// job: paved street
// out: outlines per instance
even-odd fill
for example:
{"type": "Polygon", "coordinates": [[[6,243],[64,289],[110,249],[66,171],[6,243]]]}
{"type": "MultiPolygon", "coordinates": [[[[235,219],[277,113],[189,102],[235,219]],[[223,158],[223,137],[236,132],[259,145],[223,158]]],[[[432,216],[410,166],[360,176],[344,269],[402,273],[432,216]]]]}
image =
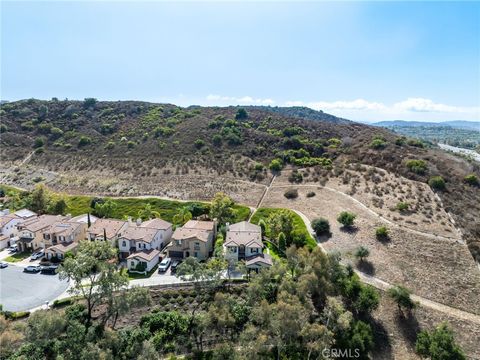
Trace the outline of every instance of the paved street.
{"type": "Polygon", "coordinates": [[[0,269],[0,304],[2,304],[4,310],[13,311],[19,311],[28,310],[45,304],[45,301],[52,301],[65,292],[68,286],[68,282],[59,280],[57,275],[32,274],[23,272],[23,267],[9,264],[8,268],[0,269]]]}

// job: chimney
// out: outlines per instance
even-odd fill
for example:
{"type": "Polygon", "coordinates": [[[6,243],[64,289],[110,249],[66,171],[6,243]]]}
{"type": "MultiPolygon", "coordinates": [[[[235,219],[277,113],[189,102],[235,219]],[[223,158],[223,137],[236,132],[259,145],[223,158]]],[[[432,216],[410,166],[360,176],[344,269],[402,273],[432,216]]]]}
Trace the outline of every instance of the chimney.
{"type": "Polygon", "coordinates": [[[229,231],[229,224],[230,226],[229,222],[226,222],[225,227],[226,231],[229,231]]]}
{"type": "Polygon", "coordinates": [[[137,226],[139,226],[143,223],[142,222],[141,218],[137,218],[136,223],[137,226]]]}

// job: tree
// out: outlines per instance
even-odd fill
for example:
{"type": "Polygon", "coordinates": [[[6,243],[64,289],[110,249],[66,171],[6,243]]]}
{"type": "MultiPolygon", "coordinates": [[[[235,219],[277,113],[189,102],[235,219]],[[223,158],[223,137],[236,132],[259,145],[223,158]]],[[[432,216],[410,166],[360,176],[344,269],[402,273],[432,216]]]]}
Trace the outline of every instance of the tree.
{"type": "Polygon", "coordinates": [[[212,137],[212,141],[214,145],[218,147],[221,146],[222,142],[222,136],[218,134],[216,134],[212,137]]]}
{"type": "Polygon", "coordinates": [[[78,146],[81,147],[88,145],[92,142],[91,138],[86,136],[81,136],[78,143],[78,146]]]}
{"type": "Polygon", "coordinates": [[[377,240],[383,240],[383,241],[388,239],[389,238],[389,234],[388,230],[385,226],[381,226],[376,229],[375,233],[377,240]]]}
{"type": "Polygon", "coordinates": [[[179,209],[176,215],[174,215],[173,220],[174,224],[178,225],[182,225],[184,224],[191,219],[192,219],[192,214],[187,207],[183,207],[179,209]]]}
{"type": "Polygon", "coordinates": [[[205,147],[205,141],[201,139],[197,139],[194,144],[197,149],[201,149],[204,145],[205,147]]]}
{"type": "Polygon", "coordinates": [[[315,232],[316,235],[319,236],[330,233],[330,225],[328,220],[323,218],[318,218],[313,220],[311,224],[312,228],[315,232]]]}
{"type": "Polygon", "coordinates": [[[434,176],[429,179],[428,183],[431,188],[437,190],[445,190],[446,187],[444,179],[440,176],[434,176]]]}
{"type": "Polygon", "coordinates": [[[97,99],[95,98],[85,98],[84,100],[83,107],[86,109],[95,107],[96,103],[97,103],[97,99]]]}
{"type": "Polygon", "coordinates": [[[39,119],[43,120],[47,117],[48,113],[48,107],[46,105],[42,104],[42,106],[41,104],[38,111],[38,115],[39,119]]]}
{"type": "Polygon", "coordinates": [[[234,203],[230,197],[220,191],[219,193],[216,193],[212,201],[210,209],[210,216],[212,219],[216,219],[221,226],[227,222],[233,221],[234,217],[234,212],[233,207],[234,203]]]}
{"type": "Polygon", "coordinates": [[[152,205],[148,203],[146,204],[145,204],[144,208],[138,212],[138,217],[142,219],[147,219],[156,218],[160,217],[160,213],[157,211],[153,210],[152,205]]]}
{"type": "Polygon", "coordinates": [[[293,223],[293,216],[291,212],[287,210],[278,210],[280,211],[275,211],[270,214],[266,221],[268,225],[270,238],[274,239],[278,239],[281,232],[285,235],[287,243],[287,247],[289,246],[292,239],[292,232],[294,228],[293,223]]]}
{"type": "Polygon", "coordinates": [[[281,160],[277,159],[273,159],[270,163],[269,165],[269,169],[273,172],[278,172],[283,168],[283,164],[281,160]]]}
{"type": "Polygon", "coordinates": [[[353,226],[354,222],[355,218],[356,220],[356,215],[352,213],[346,211],[342,211],[337,218],[337,221],[345,227],[349,227],[353,226]]]}
{"type": "Polygon", "coordinates": [[[235,118],[235,119],[240,120],[246,119],[249,116],[244,108],[239,108],[236,113],[235,118]]]}
{"type": "Polygon", "coordinates": [[[410,296],[410,291],[406,288],[402,286],[395,286],[387,290],[388,295],[397,303],[397,304],[399,312],[403,314],[402,308],[408,311],[415,309],[416,305],[413,301],[410,296]]]}
{"type": "Polygon", "coordinates": [[[437,326],[433,331],[423,330],[417,335],[416,348],[416,352],[423,357],[433,360],[464,360],[466,357],[463,351],[458,344],[456,344],[453,333],[446,322],[444,322],[437,326]]]}
{"type": "Polygon", "coordinates": [[[363,246],[359,246],[361,247],[358,247],[355,253],[355,257],[361,261],[359,262],[362,262],[369,256],[370,252],[368,248],[363,246]]]}
{"type": "Polygon", "coordinates": [[[96,215],[103,218],[108,218],[112,217],[118,207],[118,204],[112,200],[108,200],[103,203],[96,202],[94,210],[96,215]]]}
{"type": "Polygon", "coordinates": [[[267,226],[264,220],[265,219],[260,219],[257,225],[260,226],[262,234],[262,236],[265,236],[266,232],[266,228],[267,226]]]}
{"type": "Polygon", "coordinates": [[[56,215],[65,215],[66,210],[67,208],[67,204],[64,198],[63,197],[54,202],[54,203],[52,207],[51,212],[56,215]]]}
{"type": "Polygon", "coordinates": [[[50,201],[50,194],[48,190],[44,184],[38,184],[32,192],[30,196],[30,204],[31,210],[36,212],[42,214],[46,212],[50,201]]]}
{"type": "Polygon", "coordinates": [[[284,233],[282,232],[280,232],[277,239],[278,246],[279,250],[283,253],[285,253],[286,247],[286,237],[284,233]]]}
{"type": "Polygon", "coordinates": [[[91,226],[91,221],[90,214],[88,211],[87,216],[87,227],[90,228],[91,226]]]}
{"type": "Polygon", "coordinates": [[[128,284],[128,277],[126,273],[117,271],[116,265],[110,260],[116,258],[117,250],[111,246],[109,242],[103,241],[81,241],[76,256],[72,258],[67,258],[60,267],[58,272],[61,280],[68,279],[72,281],[72,285],[68,291],[73,295],[80,296],[85,302],[87,312],[86,315],[86,327],[88,328],[92,323],[92,316],[94,309],[103,304],[108,304],[108,308],[107,312],[111,312],[111,308],[117,302],[113,298],[115,294],[122,291],[128,284]]]}

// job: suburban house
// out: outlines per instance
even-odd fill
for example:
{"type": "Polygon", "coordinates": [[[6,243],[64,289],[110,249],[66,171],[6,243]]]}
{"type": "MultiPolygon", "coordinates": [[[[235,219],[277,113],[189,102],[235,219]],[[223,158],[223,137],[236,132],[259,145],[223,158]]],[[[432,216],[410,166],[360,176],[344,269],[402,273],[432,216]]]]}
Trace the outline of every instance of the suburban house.
{"type": "Polygon", "coordinates": [[[185,225],[175,230],[172,236],[172,241],[167,245],[168,252],[168,256],[172,258],[181,259],[186,258],[190,256],[195,257],[200,260],[205,260],[210,256],[213,251],[214,240],[216,233],[216,223],[211,221],[189,220],[185,225]]]}
{"type": "Polygon", "coordinates": [[[272,260],[269,254],[263,254],[263,249],[264,245],[262,239],[261,227],[245,221],[230,225],[228,223],[225,240],[223,245],[226,258],[237,261],[244,260],[247,268],[248,269],[258,271],[259,268],[272,265],[272,260]]]}
{"type": "Polygon", "coordinates": [[[19,210],[14,213],[10,213],[8,209],[7,209],[0,212],[0,250],[10,246],[14,245],[18,237],[16,236],[18,232],[17,226],[19,223],[36,216],[37,214],[29,210],[25,209],[19,210]]]}
{"type": "Polygon", "coordinates": [[[56,258],[57,259],[62,260],[64,259],[66,254],[69,253],[75,253],[77,247],[78,247],[79,243],[77,242],[64,242],[48,247],[45,251],[45,257],[49,260],[56,258]]]}
{"type": "Polygon", "coordinates": [[[42,247],[44,242],[43,231],[47,229],[56,223],[60,223],[64,221],[68,221],[68,218],[60,215],[41,215],[41,216],[30,218],[24,221],[17,224],[18,235],[19,239],[18,238],[17,244],[19,247],[19,251],[32,251],[42,247]]]}
{"type": "Polygon", "coordinates": [[[129,271],[148,273],[157,265],[160,260],[160,251],[156,249],[152,249],[148,250],[145,250],[138,252],[133,253],[127,257],[127,266],[129,271]]]}
{"type": "Polygon", "coordinates": [[[77,243],[80,241],[85,239],[87,223],[73,222],[69,220],[67,221],[57,222],[48,227],[42,231],[43,241],[40,247],[47,248],[61,244],[68,244],[77,243]]]}
{"type": "Polygon", "coordinates": [[[119,220],[109,219],[96,219],[94,223],[91,216],[92,225],[88,228],[87,233],[87,239],[92,241],[97,240],[104,240],[104,233],[107,238],[106,240],[110,241],[114,245],[117,243],[118,237],[120,233],[128,227],[128,222],[119,220]]]}
{"type": "Polygon", "coordinates": [[[97,217],[91,214],[81,214],[83,215],[79,215],[70,219],[70,221],[84,223],[88,225],[88,220],[90,217],[90,226],[94,224],[98,219],[97,217]]]}

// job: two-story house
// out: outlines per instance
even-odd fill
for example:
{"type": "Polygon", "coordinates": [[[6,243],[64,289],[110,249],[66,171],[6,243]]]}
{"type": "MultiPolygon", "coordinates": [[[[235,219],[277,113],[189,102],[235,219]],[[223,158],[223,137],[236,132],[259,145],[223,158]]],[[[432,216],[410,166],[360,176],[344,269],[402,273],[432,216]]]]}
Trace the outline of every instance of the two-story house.
{"type": "Polygon", "coordinates": [[[175,230],[172,236],[172,240],[167,246],[169,258],[182,259],[190,256],[195,257],[200,260],[205,260],[210,256],[213,251],[214,240],[216,233],[216,223],[211,221],[189,220],[185,225],[175,230]]]}
{"type": "Polygon", "coordinates": [[[91,241],[100,240],[107,240],[113,245],[117,244],[119,235],[128,227],[128,222],[119,220],[111,219],[95,219],[91,226],[87,229],[87,233],[86,238],[91,241]],[[106,234],[106,239],[103,238],[106,234]]]}
{"type": "Polygon", "coordinates": [[[42,231],[43,238],[43,242],[42,246],[45,250],[45,256],[49,259],[55,257],[59,259],[63,259],[66,252],[73,250],[77,246],[80,241],[85,239],[87,224],[79,222],[63,221],[54,224],[42,231]]]}
{"type": "Polygon", "coordinates": [[[64,221],[68,221],[68,218],[60,215],[42,215],[40,216],[31,218],[17,224],[18,235],[18,239],[17,244],[19,248],[19,251],[31,251],[39,249],[44,247],[43,244],[44,242],[43,231],[55,224],[64,221]]]}
{"type": "Polygon", "coordinates": [[[19,210],[14,213],[10,213],[8,209],[7,209],[0,212],[0,250],[10,246],[14,245],[18,237],[16,236],[18,232],[17,225],[21,222],[33,217],[37,217],[37,214],[29,210],[25,209],[19,210]]]}
{"type": "Polygon", "coordinates": [[[271,257],[267,254],[262,253],[264,245],[262,239],[261,227],[245,221],[230,225],[227,224],[226,238],[223,245],[226,258],[237,261],[244,260],[247,268],[252,270],[256,270],[262,267],[272,265],[271,257]]]}

